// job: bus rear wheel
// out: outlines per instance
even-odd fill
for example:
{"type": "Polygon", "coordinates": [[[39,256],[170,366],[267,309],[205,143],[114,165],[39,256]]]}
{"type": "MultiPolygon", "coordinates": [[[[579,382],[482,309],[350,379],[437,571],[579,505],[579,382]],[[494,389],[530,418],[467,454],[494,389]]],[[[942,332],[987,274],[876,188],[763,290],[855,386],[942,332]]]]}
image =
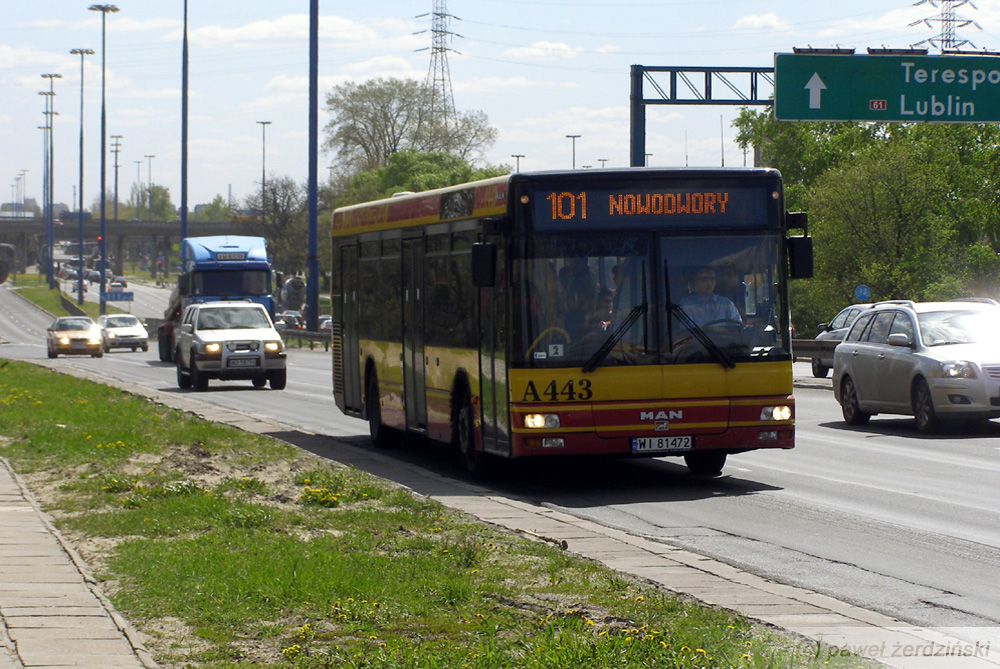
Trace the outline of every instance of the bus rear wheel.
{"type": "Polygon", "coordinates": [[[374,372],[368,376],[365,404],[371,439],[376,448],[388,448],[391,443],[389,429],[381,421],[381,408],[377,376],[374,372]]]}
{"type": "Polygon", "coordinates": [[[727,453],[724,451],[714,450],[690,452],[684,456],[685,462],[691,473],[700,476],[714,476],[721,473],[727,459],[727,453]]]}

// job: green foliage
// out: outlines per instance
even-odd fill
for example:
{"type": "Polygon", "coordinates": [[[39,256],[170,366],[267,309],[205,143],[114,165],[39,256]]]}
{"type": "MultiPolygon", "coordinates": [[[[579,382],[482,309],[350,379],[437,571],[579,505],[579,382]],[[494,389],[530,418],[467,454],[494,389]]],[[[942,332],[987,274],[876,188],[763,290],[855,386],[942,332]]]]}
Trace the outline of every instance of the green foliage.
{"type": "Polygon", "coordinates": [[[744,110],[735,123],[741,147],[757,146],[762,163],[779,169],[785,180],[787,209],[808,211],[814,241],[816,274],[812,280],[794,282],[789,295],[799,336],[814,337],[816,323],[826,321],[845,305],[854,302],[854,288],[862,283],[872,289],[872,300],[895,299],[929,300],[973,296],[1000,298],[1000,129],[992,125],[934,124],[788,123],[775,121],[771,113],[744,110]]]}
{"type": "Polygon", "coordinates": [[[233,216],[232,211],[221,195],[217,195],[213,201],[203,207],[198,216],[199,220],[215,222],[225,222],[231,220],[233,216]]]}
{"type": "Polygon", "coordinates": [[[408,191],[417,192],[459,184],[509,173],[508,166],[490,166],[478,168],[462,158],[442,152],[425,153],[408,149],[389,156],[387,165],[360,173],[353,180],[350,187],[340,200],[338,206],[370,201],[390,196],[395,193],[408,191]]]}

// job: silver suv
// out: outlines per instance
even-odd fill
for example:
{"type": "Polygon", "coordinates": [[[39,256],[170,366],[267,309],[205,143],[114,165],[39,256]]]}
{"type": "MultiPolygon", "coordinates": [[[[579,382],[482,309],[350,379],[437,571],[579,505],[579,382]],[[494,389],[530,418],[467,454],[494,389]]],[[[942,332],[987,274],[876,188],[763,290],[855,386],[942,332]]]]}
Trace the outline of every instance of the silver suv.
{"type": "Polygon", "coordinates": [[[247,301],[215,301],[189,305],[183,314],[174,357],[176,362],[177,384],[182,389],[193,388],[200,391],[207,389],[209,379],[232,380],[251,380],[255,387],[263,387],[267,382],[274,391],[284,389],[286,385],[286,353],[284,344],[263,305],[247,301]]]}
{"type": "Polygon", "coordinates": [[[916,303],[905,301],[879,303],[858,316],[843,342],[835,348],[833,388],[846,422],[855,425],[865,424],[874,413],[912,414],[921,433],[933,432],[945,421],[967,421],[1000,418],[1000,305],[990,300],[972,299],[930,303],[916,303]]]}
{"type": "MultiPolygon", "coordinates": [[[[854,321],[862,312],[871,308],[873,304],[867,303],[849,305],[843,309],[828,323],[822,323],[818,325],[819,332],[816,337],[816,341],[839,341],[843,340],[854,321]]],[[[811,360],[812,373],[815,378],[825,378],[828,374],[833,365],[833,355],[831,350],[829,357],[816,357],[811,360]]]]}

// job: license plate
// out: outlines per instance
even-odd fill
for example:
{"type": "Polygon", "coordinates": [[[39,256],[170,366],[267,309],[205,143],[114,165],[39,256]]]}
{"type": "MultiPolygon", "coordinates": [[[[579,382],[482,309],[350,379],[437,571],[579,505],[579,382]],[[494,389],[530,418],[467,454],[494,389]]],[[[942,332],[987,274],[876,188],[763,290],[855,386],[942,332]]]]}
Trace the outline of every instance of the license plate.
{"type": "Polygon", "coordinates": [[[691,450],[693,445],[693,440],[691,436],[686,435],[684,436],[646,437],[632,438],[631,442],[632,452],[637,453],[682,452],[691,450]]]}
{"type": "Polygon", "coordinates": [[[256,358],[233,358],[228,360],[228,367],[257,367],[260,361],[256,358]]]}

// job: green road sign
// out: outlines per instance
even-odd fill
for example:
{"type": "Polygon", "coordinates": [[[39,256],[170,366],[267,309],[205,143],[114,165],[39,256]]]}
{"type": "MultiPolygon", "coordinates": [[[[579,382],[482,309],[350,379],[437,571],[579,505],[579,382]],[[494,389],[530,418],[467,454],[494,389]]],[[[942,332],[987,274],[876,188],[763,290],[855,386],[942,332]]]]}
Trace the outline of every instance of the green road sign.
{"type": "Polygon", "coordinates": [[[775,54],[775,116],[778,120],[803,121],[945,122],[979,123],[1000,122],[1000,58],[985,56],[950,56],[775,54]]]}

